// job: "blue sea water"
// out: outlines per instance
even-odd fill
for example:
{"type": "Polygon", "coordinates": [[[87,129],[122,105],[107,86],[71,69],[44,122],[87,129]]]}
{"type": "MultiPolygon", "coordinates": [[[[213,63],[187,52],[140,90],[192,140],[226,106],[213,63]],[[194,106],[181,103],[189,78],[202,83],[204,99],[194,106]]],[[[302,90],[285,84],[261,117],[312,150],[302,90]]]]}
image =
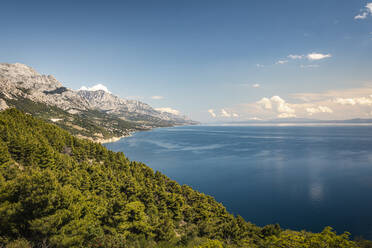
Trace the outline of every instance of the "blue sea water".
{"type": "Polygon", "coordinates": [[[124,152],[129,159],[143,162],[182,184],[187,184],[199,191],[214,196],[216,200],[223,203],[229,211],[259,225],[278,223],[284,228],[319,232],[326,226],[333,226],[338,232],[349,231],[355,236],[361,235],[367,238],[372,239],[372,126],[186,126],[180,127],[155,129],[151,131],[134,133],[134,135],[106,145],[110,149],[124,152]]]}

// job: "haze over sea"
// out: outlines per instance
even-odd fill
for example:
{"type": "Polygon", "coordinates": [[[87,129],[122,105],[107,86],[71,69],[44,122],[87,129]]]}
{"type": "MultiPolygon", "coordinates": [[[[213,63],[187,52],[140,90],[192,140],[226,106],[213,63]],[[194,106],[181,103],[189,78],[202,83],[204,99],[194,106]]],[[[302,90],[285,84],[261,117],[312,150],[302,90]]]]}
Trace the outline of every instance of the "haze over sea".
{"type": "Polygon", "coordinates": [[[117,151],[123,151],[129,159],[143,162],[182,184],[187,184],[204,193],[211,195],[224,204],[229,211],[259,225],[278,223],[284,228],[303,229],[318,232],[328,225],[334,227],[338,232],[349,231],[355,236],[361,235],[367,238],[372,239],[372,126],[185,126],[180,127],[155,129],[147,132],[140,132],[114,143],[106,144],[108,148],[117,151]]]}

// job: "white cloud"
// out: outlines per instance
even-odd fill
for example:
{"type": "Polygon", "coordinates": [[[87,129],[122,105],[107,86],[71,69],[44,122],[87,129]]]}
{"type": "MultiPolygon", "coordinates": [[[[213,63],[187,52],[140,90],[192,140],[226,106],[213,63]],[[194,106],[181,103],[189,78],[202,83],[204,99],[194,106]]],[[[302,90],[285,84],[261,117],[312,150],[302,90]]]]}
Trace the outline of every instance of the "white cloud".
{"type": "Polygon", "coordinates": [[[271,100],[265,97],[263,98],[259,101],[257,103],[263,107],[263,108],[268,109],[272,109],[272,107],[271,100]]]}
{"type": "Polygon", "coordinates": [[[217,116],[214,111],[213,109],[209,109],[208,111],[210,115],[214,118],[218,117],[217,116]]]}
{"type": "Polygon", "coordinates": [[[306,103],[301,104],[306,108],[307,114],[316,113],[332,113],[332,119],[342,119],[363,118],[367,116],[371,112],[372,108],[372,87],[365,86],[367,87],[338,90],[329,91],[321,93],[313,93],[297,94],[293,95],[296,99],[300,99],[306,103]],[[314,111],[315,106],[327,106],[332,112],[326,109],[319,108],[314,111]]]}
{"type": "Polygon", "coordinates": [[[158,108],[154,109],[160,112],[164,112],[169,113],[176,115],[180,115],[180,111],[173,109],[169,107],[165,107],[161,108],[158,108]]]}
{"type": "Polygon", "coordinates": [[[311,53],[307,55],[307,58],[310,60],[321,60],[323,59],[332,57],[332,55],[330,54],[315,53],[311,53]]]}
{"type": "Polygon", "coordinates": [[[355,105],[356,103],[354,99],[350,98],[337,98],[335,101],[335,103],[338,103],[344,105],[355,105]]]}
{"type": "MultiPolygon", "coordinates": [[[[321,60],[323,59],[332,57],[332,55],[330,54],[314,53],[310,53],[306,55],[291,54],[286,57],[292,60],[298,60],[307,59],[311,61],[321,60]]],[[[301,65],[301,68],[311,68],[318,67],[318,65],[301,65]]],[[[276,64],[285,64],[289,62],[288,60],[280,60],[275,63],[276,64]]]]}
{"type": "Polygon", "coordinates": [[[152,96],[151,99],[156,100],[160,100],[165,98],[162,96],[152,96]]]}
{"type": "Polygon", "coordinates": [[[225,109],[221,109],[221,116],[224,117],[231,117],[231,114],[226,111],[225,109]]]}
{"type": "Polygon", "coordinates": [[[261,68],[265,66],[261,64],[256,64],[257,69],[258,68],[261,68]]]}
{"type": "Polygon", "coordinates": [[[356,88],[347,89],[339,90],[330,90],[325,92],[313,93],[297,93],[292,95],[293,99],[298,99],[306,102],[323,101],[328,100],[332,100],[338,98],[348,98],[365,97],[369,95],[372,95],[372,83],[371,81],[371,86],[356,88]]]}
{"type": "Polygon", "coordinates": [[[220,114],[218,115],[216,114],[214,109],[209,109],[208,112],[211,116],[213,118],[221,117],[224,118],[238,118],[239,116],[238,114],[230,110],[224,109],[224,108],[220,110],[220,114]]]}
{"type": "Polygon", "coordinates": [[[305,56],[301,55],[291,55],[293,54],[289,55],[288,54],[288,58],[295,60],[296,59],[301,59],[305,56]]]}
{"type": "Polygon", "coordinates": [[[260,86],[260,84],[256,83],[257,84],[253,84],[252,87],[255,88],[259,88],[260,86]]]}
{"type": "Polygon", "coordinates": [[[364,13],[359,14],[354,17],[354,19],[366,19],[368,15],[368,13],[366,12],[362,12],[364,13]]]}
{"type": "Polygon", "coordinates": [[[362,12],[354,17],[354,19],[365,19],[370,15],[372,15],[372,1],[371,3],[367,3],[365,7],[364,6],[364,10],[362,10],[362,12]]]}
{"type": "Polygon", "coordinates": [[[318,113],[333,113],[333,110],[330,108],[326,106],[316,106],[318,107],[314,107],[306,108],[306,112],[307,111],[309,115],[317,114],[318,113]]]}
{"type": "Polygon", "coordinates": [[[259,101],[243,103],[229,108],[229,111],[239,114],[239,118],[246,120],[254,116],[255,117],[265,120],[276,118],[287,118],[291,117],[302,118],[306,118],[314,116],[318,119],[327,120],[341,120],[357,118],[371,118],[372,104],[372,80],[370,83],[366,82],[366,86],[358,88],[343,89],[337,90],[331,90],[322,92],[306,93],[300,93],[289,95],[289,99],[283,99],[278,96],[260,98],[259,101]]]}
{"type": "Polygon", "coordinates": [[[249,118],[249,120],[263,120],[261,118],[257,117],[253,117],[249,118]]]}
{"type": "Polygon", "coordinates": [[[91,87],[82,86],[79,90],[92,91],[97,91],[102,90],[106,92],[111,93],[107,88],[107,87],[101,84],[96,84],[98,85],[95,85],[91,87]]]}
{"type": "Polygon", "coordinates": [[[277,116],[279,118],[287,118],[296,117],[296,115],[291,113],[282,113],[277,116]]]}
{"type": "Polygon", "coordinates": [[[274,96],[270,98],[271,99],[265,97],[261,99],[261,100],[257,102],[258,105],[267,110],[272,110],[277,113],[277,118],[282,118],[295,117],[295,109],[294,109],[287,103],[283,99],[278,96],[274,96]]]}
{"type": "Polygon", "coordinates": [[[280,60],[275,63],[277,64],[284,64],[288,63],[288,60],[280,60]]]}
{"type": "Polygon", "coordinates": [[[272,102],[276,103],[277,109],[278,112],[283,113],[290,113],[294,114],[295,112],[295,110],[289,106],[290,105],[283,100],[283,99],[278,96],[273,96],[271,99],[272,102]]]}
{"type": "Polygon", "coordinates": [[[372,95],[368,97],[346,98],[339,98],[335,99],[335,103],[337,103],[343,105],[359,105],[372,106],[372,95]]]}
{"type": "Polygon", "coordinates": [[[225,109],[221,109],[221,117],[231,117],[236,118],[240,116],[238,114],[231,111],[225,109]]]}

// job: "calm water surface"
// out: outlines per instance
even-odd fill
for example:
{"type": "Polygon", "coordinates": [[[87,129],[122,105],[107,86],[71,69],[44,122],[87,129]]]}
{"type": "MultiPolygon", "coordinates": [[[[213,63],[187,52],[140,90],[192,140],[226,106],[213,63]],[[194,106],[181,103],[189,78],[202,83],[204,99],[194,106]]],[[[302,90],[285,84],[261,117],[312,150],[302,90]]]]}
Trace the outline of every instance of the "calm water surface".
{"type": "Polygon", "coordinates": [[[225,205],[230,212],[241,215],[247,220],[259,225],[280,223],[281,227],[302,230],[321,231],[323,227],[329,225],[335,228],[338,232],[349,231],[356,235],[362,235],[367,238],[372,238],[372,126],[357,126],[275,127],[197,126],[156,129],[148,132],[139,132],[130,137],[105,145],[110,149],[123,152],[132,160],[142,161],[154,169],[160,171],[182,184],[187,184],[200,191],[213,196],[225,205]]]}

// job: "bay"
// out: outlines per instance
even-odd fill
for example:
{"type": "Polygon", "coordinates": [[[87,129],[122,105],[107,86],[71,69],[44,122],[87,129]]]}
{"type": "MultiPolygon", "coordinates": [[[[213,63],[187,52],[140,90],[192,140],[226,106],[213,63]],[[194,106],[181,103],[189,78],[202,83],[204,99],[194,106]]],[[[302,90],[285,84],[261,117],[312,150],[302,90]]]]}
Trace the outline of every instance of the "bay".
{"type": "Polygon", "coordinates": [[[331,226],[339,232],[348,231],[354,235],[372,239],[372,126],[185,126],[180,127],[155,129],[147,132],[139,132],[130,137],[124,138],[117,142],[106,144],[109,149],[124,152],[129,159],[143,162],[152,168],[161,172],[181,184],[186,184],[201,192],[213,196],[217,201],[222,202],[230,212],[256,224],[261,226],[278,222],[283,228],[319,232],[326,226],[331,226]]]}

